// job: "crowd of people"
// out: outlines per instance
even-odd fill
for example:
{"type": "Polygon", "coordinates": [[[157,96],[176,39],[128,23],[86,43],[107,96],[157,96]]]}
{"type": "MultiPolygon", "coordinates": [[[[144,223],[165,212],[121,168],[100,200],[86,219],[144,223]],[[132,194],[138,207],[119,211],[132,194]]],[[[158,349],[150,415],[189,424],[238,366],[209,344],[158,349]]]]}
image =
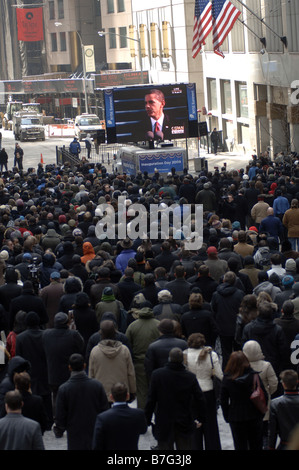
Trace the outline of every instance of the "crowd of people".
{"type": "Polygon", "coordinates": [[[245,168],[229,171],[225,168],[191,174],[187,169],[180,175],[173,169],[167,174],[137,172],[136,176],[107,171],[104,165],[81,161],[77,167],[49,165],[24,170],[19,167],[1,173],[0,184],[0,328],[2,342],[0,368],[0,449],[43,448],[42,434],[50,429],[58,439],[66,433],[68,450],[137,450],[139,436],[151,428],[159,450],[221,450],[218,422],[219,406],[231,430],[235,450],[285,449],[296,446],[296,426],[299,422],[299,405],[296,342],[299,338],[299,162],[294,155],[279,154],[272,161],[266,153],[250,160],[245,168]],[[169,233],[164,233],[159,222],[157,239],[150,238],[150,207],[158,203],[162,213],[173,204],[191,209],[190,217],[193,222],[196,204],[203,204],[203,244],[198,250],[188,250],[183,231],[173,225],[170,213],[169,233]],[[122,225],[132,224],[135,215],[129,207],[137,202],[147,208],[148,232],[145,237],[134,239],[120,237],[122,225]],[[110,227],[99,235],[97,228],[103,216],[103,205],[114,208],[116,237],[109,236],[110,227]],[[257,379],[267,404],[264,409],[257,408],[251,397],[257,379]],[[118,199],[121,195],[125,200],[126,213],[118,214],[118,199]]]}

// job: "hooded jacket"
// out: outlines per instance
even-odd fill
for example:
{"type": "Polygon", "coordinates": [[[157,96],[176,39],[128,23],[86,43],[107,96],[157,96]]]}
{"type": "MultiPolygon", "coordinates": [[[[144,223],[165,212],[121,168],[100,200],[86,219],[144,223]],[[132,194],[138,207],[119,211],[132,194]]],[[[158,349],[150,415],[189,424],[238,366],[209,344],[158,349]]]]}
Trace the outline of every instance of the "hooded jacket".
{"type": "Polygon", "coordinates": [[[118,341],[109,339],[106,339],[99,342],[100,343],[91,350],[89,361],[89,377],[99,380],[104,387],[108,400],[110,400],[111,386],[117,382],[123,382],[128,387],[128,393],[132,394],[136,394],[136,383],[135,372],[130,352],[127,346],[118,341]]]}
{"type": "Polygon", "coordinates": [[[260,345],[257,341],[249,340],[244,344],[243,348],[243,352],[246,356],[249,361],[251,366],[259,375],[263,383],[268,395],[268,410],[264,417],[264,421],[269,419],[269,407],[271,395],[277,390],[278,384],[278,379],[274,370],[270,362],[264,360],[264,356],[260,345]]]}
{"type": "Polygon", "coordinates": [[[14,374],[17,372],[21,372],[25,371],[30,372],[31,365],[29,361],[20,356],[16,355],[9,361],[6,375],[0,384],[0,416],[1,418],[6,415],[4,399],[5,399],[5,394],[9,391],[14,390],[15,388],[13,380],[14,374]]]}
{"type": "Polygon", "coordinates": [[[153,309],[146,307],[140,309],[136,309],[134,313],[138,314],[138,318],[129,325],[126,332],[126,335],[131,345],[134,363],[144,363],[144,358],[149,345],[159,337],[160,333],[158,329],[159,321],[154,316],[153,309]]]}
{"type": "Polygon", "coordinates": [[[93,247],[91,243],[90,242],[86,242],[84,243],[83,244],[83,255],[81,258],[82,263],[85,264],[89,261],[93,259],[95,256],[95,252],[93,247]]]}
{"type": "Polygon", "coordinates": [[[239,309],[242,300],[244,296],[244,292],[231,285],[227,283],[221,283],[217,288],[212,297],[211,303],[211,307],[214,314],[216,323],[218,327],[220,337],[221,336],[235,336],[236,319],[239,309]]]}
{"type": "Polygon", "coordinates": [[[253,294],[257,296],[261,292],[265,292],[269,294],[271,296],[272,300],[274,300],[277,294],[282,292],[281,291],[278,287],[277,287],[273,285],[270,281],[264,281],[256,286],[253,290],[253,294]]]}

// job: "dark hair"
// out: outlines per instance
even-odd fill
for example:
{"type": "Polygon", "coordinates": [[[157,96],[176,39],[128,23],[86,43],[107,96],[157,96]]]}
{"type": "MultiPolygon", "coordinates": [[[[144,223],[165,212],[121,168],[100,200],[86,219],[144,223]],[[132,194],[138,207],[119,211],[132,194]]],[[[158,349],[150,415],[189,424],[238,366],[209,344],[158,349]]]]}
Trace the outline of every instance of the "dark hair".
{"type": "Polygon", "coordinates": [[[268,302],[261,302],[258,306],[258,316],[261,318],[268,319],[272,318],[274,312],[272,303],[268,302]]]}
{"type": "Polygon", "coordinates": [[[72,370],[75,371],[82,371],[84,368],[84,358],[81,354],[75,353],[71,355],[69,359],[69,364],[72,370]]]}
{"type": "Polygon", "coordinates": [[[29,374],[27,373],[29,372],[23,371],[25,372],[15,373],[13,379],[16,388],[21,392],[25,391],[25,392],[29,391],[31,383],[31,379],[29,374]]]}
{"type": "Polygon", "coordinates": [[[289,369],[281,372],[279,377],[288,390],[293,390],[297,388],[298,384],[298,375],[296,371],[289,369]]]}
{"type": "Polygon", "coordinates": [[[277,265],[281,264],[281,255],[278,253],[276,253],[271,256],[271,262],[273,265],[277,265]]]}
{"type": "Polygon", "coordinates": [[[23,399],[21,393],[17,390],[10,390],[12,391],[8,391],[5,395],[5,403],[9,408],[9,409],[13,411],[20,410],[22,407],[23,403],[23,399]]]}
{"type": "Polygon", "coordinates": [[[173,363],[183,363],[183,360],[184,358],[182,349],[178,348],[172,348],[169,353],[169,361],[173,363]]]}
{"type": "Polygon", "coordinates": [[[116,327],[114,322],[110,320],[105,320],[100,323],[100,328],[102,339],[115,339],[116,331],[116,327]]]}
{"type": "Polygon", "coordinates": [[[111,387],[111,393],[113,397],[113,399],[117,402],[125,402],[127,397],[128,391],[127,387],[124,383],[118,382],[111,387]]]}
{"type": "Polygon", "coordinates": [[[284,302],[282,306],[283,313],[285,316],[289,316],[289,317],[293,315],[294,311],[294,303],[290,300],[288,300],[284,302]]]}
{"type": "Polygon", "coordinates": [[[235,351],[231,353],[224,372],[228,374],[233,380],[243,375],[244,371],[249,367],[250,367],[250,364],[245,354],[241,351],[235,351]]]}
{"type": "Polygon", "coordinates": [[[248,294],[243,297],[243,298],[240,305],[239,312],[239,313],[242,317],[242,318],[245,323],[249,323],[252,319],[256,318],[257,314],[257,297],[253,294],[248,294]]]}

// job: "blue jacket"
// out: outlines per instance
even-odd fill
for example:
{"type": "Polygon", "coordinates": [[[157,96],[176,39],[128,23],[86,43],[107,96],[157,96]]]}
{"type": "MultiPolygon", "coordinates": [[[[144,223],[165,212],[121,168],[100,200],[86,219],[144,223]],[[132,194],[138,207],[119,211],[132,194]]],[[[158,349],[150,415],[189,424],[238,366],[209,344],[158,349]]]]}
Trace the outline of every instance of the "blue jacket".
{"type": "Polygon", "coordinates": [[[275,200],[274,198],[273,206],[274,214],[275,216],[279,215],[283,215],[290,207],[289,202],[287,198],[282,196],[278,196],[275,200]]]}
{"type": "Polygon", "coordinates": [[[71,143],[69,148],[70,152],[71,153],[77,155],[81,152],[81,146],[80,144],[77,140],[73,140],[71,143]]]}
{"type": "Polygon", "coordinates": [[[259,232],[267,232],[278,241],[279,241],[279,237],[283,235],[283,226],[281,221],[279,218],[272,215],[269,215],[261,221],[259,229],[259,232]]]}

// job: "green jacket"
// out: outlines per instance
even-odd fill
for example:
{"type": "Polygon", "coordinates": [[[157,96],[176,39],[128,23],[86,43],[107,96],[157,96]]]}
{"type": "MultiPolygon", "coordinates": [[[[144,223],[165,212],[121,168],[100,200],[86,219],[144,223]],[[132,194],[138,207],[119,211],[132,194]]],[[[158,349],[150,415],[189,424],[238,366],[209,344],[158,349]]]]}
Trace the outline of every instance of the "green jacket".
{"type": "Polygon", "coordinates": [[[132,322],[128,327],[126,331],[126,335],[130,343],[132,351],[133,359],[133,363],[143,363],[148,346],[160,336],[160,333],[158,329],[159,321],[154,316],[152,309],[146,307],[138,310],[139,318],[132,322]]]}

